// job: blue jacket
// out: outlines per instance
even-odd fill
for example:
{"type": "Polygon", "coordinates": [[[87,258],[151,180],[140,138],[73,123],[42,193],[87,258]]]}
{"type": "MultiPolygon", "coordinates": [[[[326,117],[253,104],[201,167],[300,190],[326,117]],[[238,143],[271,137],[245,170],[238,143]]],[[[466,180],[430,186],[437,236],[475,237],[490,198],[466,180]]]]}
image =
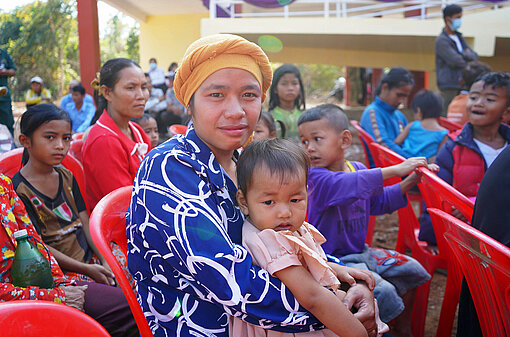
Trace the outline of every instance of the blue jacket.
{"type": "Polygon", "coordinates": [[[466,66],[468,62],[473,61],[478,59],[478,55],[468,46],[461,33],[455,32],[461,42],[463,49],[462,54],[458,50],[455,41],[450,38],[444,29],[436,39],[435,44],[435,62],[436,68],[437,84],[440,90],[445,89],[461,89],[460,82],[462,69],[466,66]]]}
{"type": "Polygon", "coordinates": [[[395,152],[405,157],[410,157],[410,154],[403,150],[402,147],[394,143],[394,139],[400,134],[408,123],[406,118],[403,113],[385,102],[376,96],[375,100],[366,108],[362,115],[360,123],[362,128],[368,132],[376,141],[378,143],[386,146],[395,152]]]}

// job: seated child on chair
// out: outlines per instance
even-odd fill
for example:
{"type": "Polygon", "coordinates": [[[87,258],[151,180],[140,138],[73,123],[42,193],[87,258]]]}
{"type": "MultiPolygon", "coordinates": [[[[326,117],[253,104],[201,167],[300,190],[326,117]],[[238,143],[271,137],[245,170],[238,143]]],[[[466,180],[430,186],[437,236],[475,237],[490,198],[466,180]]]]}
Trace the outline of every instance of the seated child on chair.
{"type": "Polygon", "coordinates": [[[95,246],[90,236],[89,227],[89,218],[84,201],[77,183],[71,172],[60,165],[66,155],[70,145],[72,133],[70,116],[66,112],[52,104],[41,104],[30,108],[23,114],[20,125],[21,129],[20,142],[24,147],[23,166],[19,172],[13,177],[12,181],[17,193],[22,201],[36,229],[64,272],[67,278],[84,281],[91,281],[111,285],[115,285],[114,276],[108,265],[95,246]]]}
{"type": "MultiPolygon", "coordinates": [[[[351,145],[352,137],[348,127],[348,119],[340,107],[330,104],[324,104],[306,111],[298,120],[298,128],[302,144],[310,156],[312,167],[309,172],[309,187],[308,218],[325,236],[328,241],[323,245],[325,252],[337,257],[348,266],[354,266],[372,271],[376,279],[375,296],[378,301],[382,321],[389,322],[394,319],[394,325],[391,333],[397,336],[411,336],[411,314],[416,288],[430,279],[430,275],[416,260],[391,250],[370,248],[364,244],[370,215],[390,213],[406,205],[405,195],[420,179],[413,171],[418,167],[427,165],[426,158],[410,158],[401,164],[385,168],[366,169],[362,163],[346,161],[344,157],[345,150],[351,145]],[[410,175],[399,184],[383,188],[383,180],[392,177],[410,175]]],[[[435,169],[433,163],[430,168],[435,169]]]]}
{"type": "MultiPolygon", "coordinates": [[[[466,107],[468,121],[455,139],[449,139],[439,151],[435,160],[440,169],[437,175],[460,192],[470,199],[475,200],[481,182],[486,171],[495,159],[506,147],[510,141],[510,128],[502,122],[510,120],[510,73],[495,72],[482,75],[471,86],[466,107]]],[[[434,245],[436,241],[430,218],[427,213],[420,216],[420,232],[419,239],[434,245]]],[[[454,210],[453,215],[465,220],[459,212],[454,210]]]]}
{"type": "Polygon", "coordinates": [[[403,150],[412,157],[425,157],[432,163],[439,148],[446,142],[447,138],[448,130],[441,126],[438,121],[442,111],[443,105],[443,100],[439,94],[429,90],[420,90],[414,97],[411,106],[414,112],[415,121],[408,124],[395,140],[396,144],[401,145],[403,150]]]}

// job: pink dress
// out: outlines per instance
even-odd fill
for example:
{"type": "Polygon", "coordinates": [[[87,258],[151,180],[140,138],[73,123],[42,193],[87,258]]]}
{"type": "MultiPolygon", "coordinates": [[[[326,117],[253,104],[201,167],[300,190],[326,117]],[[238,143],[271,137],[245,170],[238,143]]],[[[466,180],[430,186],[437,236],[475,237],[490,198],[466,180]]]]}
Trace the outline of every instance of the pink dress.
{"type": "MultiPolygon", "coordinates": [[[[261,267],[271,274],[291,266],[303,265],[320,285],[336,290],[340,287],[340,283],[331,267],[326,263],[326,256],[320,245],[327,241],[316,228],[305,222],[296,232],[286,231],[276,231],[269,229],[261,231],[252,225],[249,221],[245,221],[242,232],[243,244],[253,257],[253,264],[261,267]]],[[[245,322],[235,317],[231,317],[229,335],[233,337],[286,337],[290,336],[307,337],[338,337],[331,330],[325,329],[317,331],[294,334],[268,330],[245,322]]]]}

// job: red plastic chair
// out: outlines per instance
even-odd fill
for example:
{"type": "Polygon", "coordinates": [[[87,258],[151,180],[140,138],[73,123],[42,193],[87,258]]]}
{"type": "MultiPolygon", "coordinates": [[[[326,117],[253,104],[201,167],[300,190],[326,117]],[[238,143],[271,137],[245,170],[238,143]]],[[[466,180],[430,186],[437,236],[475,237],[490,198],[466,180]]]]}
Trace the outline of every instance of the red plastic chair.
{"type": "MultiPolygon", "coordinates": [[[[360,139],[363,149],[365,156],[366,166],[370,168],[369,153],[367,144],[369,144],[374,141],[372,137],[366,131],[362,129],[359,122],[351,119],[350,123],[356,130],[360,139]]],[[[372,247],[373,241],[373,237],[375,228],[376,216],[370,216],[369,221],[365,243],[372,247]]]]}
{"type": "Polygon", "coordinates": [[[172,135],[182,134],[185,134],[187,130],[187,126],[186,125],[174,124],[169,127],[169,130],[172,135]]]}
{"type": "Polygon", "coordinates": [[[109,333],[96,321],[84,313],[76,309],[69,306],[48,301],[38,300],[20,300],[0,303],[0,316],[1,336],[6,337],[38,337],[45,336],[60,337],[77,336],[100,337],[110,337],[109,333]]]}
{"type": "Polygon", "coordinates": [[[72,140],[69,151],[70,156],[71,155],[81,163],[82,161],[82,153],[83,141],[82,139],[72,140]]]}
{"type": "MultiPolygon", "coordinates": [[[[436,335],[437,337],[450,336],[454,320],[456,310],[460,295],[461,277],[461,270],[455,260],[449,257],[449,247],[443,235],[444,229],[442,222],[438,217],[431,214],[431,218],[440,254],[447,260],[447,277],[445,290],[436,335]]],[[[426,168],[419,168],[422,174],[422,181],[419,186],[428,208],[436,208],[451,214],[452,206],[458,209],[468,221],[471,221],[474,205],[472,201],[426,168]]]]}
{"type": "Polygon", "coordinates": [[[105,258],[112,271],[115,275],[116,279],[128,301],[130,307],[142,337],[151,337],[153,336],[134,292],[120,265],[111,251],[111,242],[115,242],[119,246],[123,253],[127,256],[126,217],[126,212],[129,206],[131,199],[132,186],[125,186],[114,191],[103,197],[93,210],[90,220],[90,233],[93,241],[103,257],[105,258]]]}
{"type": "Polygon", "coordinates": [[[452,206],[459,210],[469,222],[471,221],[474,207],[474,202],[430,171],[424,168],[419,168],[422,174],[422,182],[420,188],[425,192],[426,196],[424,195],[425,200],[428,207],[438,208],[448,213],[451,213],[452,206]]]}
{"type": "Polygon", "coordinates": [[[359,122],[354,120],[349,121],[351,124],[356,130],[360,139],[361,143],[362,143],[365,156],[366,164],[367,167],[370,167],[369,156],[370,152],[369,148],[369,144],[375,141],[371,135],[366,131],[362,128],[359,122]]]}
{"type": "Polygon", "coordinates": [[[80,132],[78,133],[74,133],[72,136],[72,140],[82,140],[84,133],[85,132],[80,132]]]}
{"type": "Polygon", "coordinates": [[[438,122],[440,125],[450,131],[455,131],[461,129],[462,129],[463,126],[444,117],[439,117],[438,122]]]}
{"type": "MultiPolygon", "coordinates": [[[[418,240],[419,227],[419,223],[409,198],[407,195],[408,201],[407,206],[398,210],[399,228],[396,246],[395,250],[403,254],[406,250],[406,248],[411,250],[412,255],[432,276],[437,268],[446,269],[447,265],[446,260],[442,255],[434,255],[426,248],[428,243],[418,240]]],[[[417,337],[423,336],[424,332],[428,301],[430,289],[430,281],[418,287],[412,315],[413,327],[413,335],[417,337]]],[[[370,149],[375,161],[381,163],[383,167],[391,166],[402,162],[404,158],[387,148],[374,142],[370,144],[370,149]]],[[[392,185],[401,181],[401,177],[395,177],[384,181],[392,185]]]]}
{"type": "MultiPolygon", "coordinates": [[[[7,152],[0,155],[0,173],[2,173],[10,178],[12,178],[21,168],[22,156],[24,148],[18,148],[7,152]]],[[[77,159],[70,155],[66,155],[63,160],[61,164],[72,172],[77,182],[83,197],[87,209],[90,215],[90,208],[88,204],[87,200],[85,196],[85,183],[83,166],[81,164],[77,159]]]]}
{"type": "Polygon", "coordinates": [[[444,228],[444,236],[460,267],[470,290],[481,326],[482,332],[485,337],[496,336],[510,336],[510,249],[467,224],[448,214],[438,209],[429,209],[430,214],[442,220],[444,228]]]}

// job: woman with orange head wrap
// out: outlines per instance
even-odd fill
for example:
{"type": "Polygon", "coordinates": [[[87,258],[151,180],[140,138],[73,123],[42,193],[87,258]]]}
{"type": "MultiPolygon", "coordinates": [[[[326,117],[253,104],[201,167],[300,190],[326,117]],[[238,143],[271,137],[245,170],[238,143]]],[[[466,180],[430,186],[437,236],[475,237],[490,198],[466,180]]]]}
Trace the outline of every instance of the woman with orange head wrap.
{"type": "MultiPolygon", "coordinates": [[[[272,74],[268,58],[259,46],[235,35],[220,34],[201,38],[190,45],[177,72],[174,84],[176,97],[185,106],[193,118],[186,134],[177,136],[151,151],[142,161],[135,180],[131,204],[127,214],[128,266],[135,279],[139,300],[150,327],[155,335],[168,336],[228,336],[228,316],[233,315],[253,324],[281,331],[298,332],[308,331],[321,326],[320,322],[303,309],[281,282],[260,268],[253,266],[251,257],[241,245],[241,230],[244,218],[236,204],[237,182],[235,168],[239,148],[250,139],[259,116],[262,102],[271,83],[272,74]]],[[[361,299],[368,309],[361,309],[363,319],[373,320],[373,305],[361,299]]],[[[368,295],[353,296],[353,300],[368,295]]]]}

